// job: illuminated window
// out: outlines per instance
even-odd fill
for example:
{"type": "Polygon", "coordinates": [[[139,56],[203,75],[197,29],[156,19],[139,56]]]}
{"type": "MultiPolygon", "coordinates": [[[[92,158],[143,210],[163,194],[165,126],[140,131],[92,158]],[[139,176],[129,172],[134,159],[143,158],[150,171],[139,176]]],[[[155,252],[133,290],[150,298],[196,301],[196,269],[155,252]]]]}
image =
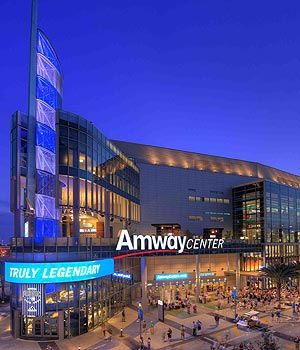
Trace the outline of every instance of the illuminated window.
{"type": "Polygon", "coordinates": [[[203,221],[203,217],[201,216],[193,215],[191,215],[188,217],[190,221],[203,221]]]}
{"type": "Polygon", "coordinates": [[[82,179],[80,179],[80,205],[81,207],[85,207],[86,205],[86,181],[82,179]]]}
{"type": "Polygon", "coordinates": [[[80,169],[85,170],[86,170],[86,155],[84,153],[80,152],[79,157],[79,161],[80,169]]]}

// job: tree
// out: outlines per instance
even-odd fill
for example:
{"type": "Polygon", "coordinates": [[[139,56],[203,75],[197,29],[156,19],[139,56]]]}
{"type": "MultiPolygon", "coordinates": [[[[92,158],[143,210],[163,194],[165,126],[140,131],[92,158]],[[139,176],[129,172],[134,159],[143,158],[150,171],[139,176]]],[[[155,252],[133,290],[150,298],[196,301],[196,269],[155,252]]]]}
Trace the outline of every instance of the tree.
{"type": "Polygon", "coordinates": [[[277,292],[278,307],[281,308],[281,288],[285,286],[288,281],[293,278],[299,277],[299,264],[293,263],[289,264],[281,263],[275,263],[275,264],[265,267],[262,268],[262,272],[265,277],[269,278],[274,282],[276,286],[277,292]]]}

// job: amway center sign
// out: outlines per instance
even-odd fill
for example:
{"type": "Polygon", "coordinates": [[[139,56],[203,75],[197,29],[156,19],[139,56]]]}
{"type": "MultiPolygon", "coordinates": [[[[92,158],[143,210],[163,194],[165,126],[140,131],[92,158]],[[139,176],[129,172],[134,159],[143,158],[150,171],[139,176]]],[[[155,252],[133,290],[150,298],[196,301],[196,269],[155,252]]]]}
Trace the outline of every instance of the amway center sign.
{"type": "Polygon", "coordinates": [[[119,238],[116,248],[117,251],[123,249],[121,248],[126,248],[131,251],[144,250],[175,250],[179,253],[183,253],[183,251],[188,250],[215,249],[223,249],[224,239],[211,238],[207,239],[199,238],[189,238],[186,236],[175,236],[171,233],[167,235],[163,236],[149,235],[130,235],[128,230],[124,229],[120,231],[119,238]]]}

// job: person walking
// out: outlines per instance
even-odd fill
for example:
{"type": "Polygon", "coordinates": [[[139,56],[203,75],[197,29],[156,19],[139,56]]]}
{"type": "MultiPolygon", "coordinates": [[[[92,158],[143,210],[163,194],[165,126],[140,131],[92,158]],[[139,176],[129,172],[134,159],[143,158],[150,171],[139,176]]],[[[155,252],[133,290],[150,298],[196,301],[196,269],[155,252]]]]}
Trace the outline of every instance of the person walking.
{"type": "Polygon", "coordinates": [[[295,350],[299,350],[300,348],[300,337],[298,336],[294,339],[295,345],[295,350]]]}
{"type": "Polygon", "coordinates": [[[122,322],[125,322],[125,310],[123,307],[122,314],[122,322]]]}
{"type": "Polygon", "coordinates": [[[150,332],[152,336],[154,333],[154,324],[152,320],[150,323],[150,332]]]}
{"type": "Polygon", "coordinates": [[[181,330],[181,339],[184,340],[185,338],[185,327],[182,323],[180,330],[181,330]]]}
{"type": "Polygon", "coordinates": [[[147,325],[145,320],[144,319],[142,326],[144,334],[146,331],[146,329],[147,325]]]}
{"type": "Polygon", "coordinates": [[[168,341],[170,342],[172,338],[172,330],[170,327],[167,332],[168,341]]]}
{"type": "Polygon", "coordinates": [[[197,336],[197,327],[195,322],[193,320],[193,324],[192,331],[193,336],[197,336]]]}
{"type": "Polygon", "coordinates": [[[217,313],[214,317],[216,323],[216,327],[220,326],[219,325],[219,323],[220,317],[217,313]]]}
{"type": "Polygon", "coordinates": [[[144,350],[144,340],[142,336],[140,339],[140,350],[144,350]]]}
{"type": "Polygon", "coordinates": [[[148,337],[147,342],[147,349],[150,350],[151,350],[151,339],[152,338],[148,337]]]}
{"type": "Polygon", "coordinates": [[[197,328],[198,332],[201,332],[202,326],[202,324],[200,320],[197,320],[197,328]]]}
{"type": "Polygon", "coordinates": [[[102,330],[104,338],[106,337],[106,333],[107,329],[106,328],[106,324],[104,323],[102,327],[102,330]]]}

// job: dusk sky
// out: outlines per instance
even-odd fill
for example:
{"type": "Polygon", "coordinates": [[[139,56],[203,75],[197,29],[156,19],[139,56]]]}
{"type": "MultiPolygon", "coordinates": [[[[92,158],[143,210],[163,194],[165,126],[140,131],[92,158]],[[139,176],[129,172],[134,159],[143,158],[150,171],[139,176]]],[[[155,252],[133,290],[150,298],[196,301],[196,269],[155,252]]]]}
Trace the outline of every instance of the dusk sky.
{"type": "MultiPolygon", "coordinates": [[[[61,0],[39,0],[39,25],[47,34],[55,48],[60,59],[64,74],[63,109],[79,114],[91,121],[110,138],[156,145],[261,162],[300,175],[299,152],[300,102],[300,1],[260,1],[138,0],[91,0],[87,1],[61,0]]],[[[0,107],[1,114],[0,143],[2,158],[0,181],[0,237],[7,239],[13,232],[12,217],[9,213],[9,138],[11,114],[16,110],[27,111],[30,13],[31,0],[0,0],[0,60],[1,74],[0,107]]]]}

